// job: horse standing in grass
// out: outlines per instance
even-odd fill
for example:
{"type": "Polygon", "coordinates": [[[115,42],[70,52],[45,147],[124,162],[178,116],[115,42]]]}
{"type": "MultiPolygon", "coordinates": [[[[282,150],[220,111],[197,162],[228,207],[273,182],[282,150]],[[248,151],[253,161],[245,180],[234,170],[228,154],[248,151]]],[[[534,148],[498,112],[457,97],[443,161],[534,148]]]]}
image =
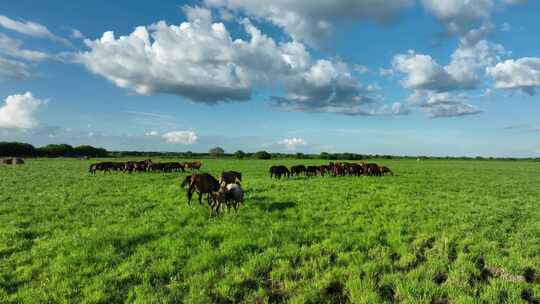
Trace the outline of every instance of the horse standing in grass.
{"type": "Polygon", "coordinates": [[[282,165],[277,165],[279,166],[274,166],[270,167],[269,171],[271,179],[272,178],[281,179],[282,176],[290,177],[291,173],[288,168],[282,165]]]}
{"type": "Polygon", "coordinates": [[[389,169],[389,168],[385,166],[381,166],[380,169],[382,175],[386,175],[387,174],[393,176],[394,176],[394,175],[393,171],[389,169]]]}
{"type": "Polygon", "coordinates": [[[184,180],[181,185],[183,188],[189,185],[187,189],[188,204],[192,204],[191,203],[192,196],[194,192],[197,192],[199,196],[199,203],[202,204],[202,195],[207,193],[207,198],[210,205],[210,200],[209,195],[213,192],[219,191],[220,186],[218,180],[211,175],[206,173],[199,174],[195,173],[190,176],[187,176],[184,180]]]}

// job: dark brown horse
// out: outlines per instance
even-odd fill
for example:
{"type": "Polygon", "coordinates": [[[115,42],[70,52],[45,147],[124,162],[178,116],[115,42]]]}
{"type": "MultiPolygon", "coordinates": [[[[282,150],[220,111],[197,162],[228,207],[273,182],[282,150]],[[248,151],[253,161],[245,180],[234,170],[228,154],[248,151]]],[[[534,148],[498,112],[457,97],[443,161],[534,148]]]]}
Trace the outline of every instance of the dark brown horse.
{"type": "Polygon", "coordinates": [[[240,172],[232,171],[225,171],[227,172],[222,172],[219,182],[221,185],[225,185],[236,183],[240,183],[242,180],[242,175],[240,172]]]}
{"type": "Polygon", "coordinates": [[[294,165],[296,166],[292,166],[290,170],[292,176],[298,176],[302,174],[305,174],[307,169],[305,165],[294,165]]]}
{"type": "Polygon", "coordinates": [[[270,167],[269,171],[271,179],[272,178],[281,179],[282,176],[290,177],[291,172],[290,172],[288,168],[282,165],[277,165],[279,166],[274,166],[270,167]]]}
{"type": "Polygon", "coordinates": [[[202,204],[202,195],[207,194],[208,201],[211,193],[219,190],[220,186],[218,180],[211,175],[206,173],[199,174],[195,173],[186,177],[180,186],[184,188],[189,185],[187,190],[188,204],[192,204],[191,203],[192,196],[194,192],[197,192],[199,196],[199,203],[202,204]]]}

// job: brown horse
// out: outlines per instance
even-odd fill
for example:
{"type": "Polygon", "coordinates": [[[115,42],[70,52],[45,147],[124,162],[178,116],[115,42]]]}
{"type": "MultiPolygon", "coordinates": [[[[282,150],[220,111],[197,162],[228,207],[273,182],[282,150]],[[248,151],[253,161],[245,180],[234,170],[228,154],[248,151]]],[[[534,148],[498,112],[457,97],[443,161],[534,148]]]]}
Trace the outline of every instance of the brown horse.
{"type": "Polygon", "coordinates": [[[291,172],[290,172],[288,168],[282,165],[278,165],[280,166],[274,166],[270,167],[269,171],[271,179],[272,178],[281,179],[282,176],[290,177],[291,172]]]}
{"type": "Polygon", "coordinates": [[[187,190],[188,204],[192,204],[191,203],[192,196],[194,192],[197,192],[199,196],[199,203],[202,204],[202,195],[207,193],[207,197],[210,205],[209,195],[213,192],[218,191],[220,187],[219,185],[219,181],[211,175],[206,173],[199,174],[195,173],[190,176],[187,176],[181,184],[183,188],[189,185],[187,190]]]}
{"type": "Polygon", "coordinates": [[[201,166],[202,168],[202,163],[200,161],[197,161],[193,162],[184,162],[183,164],[186,169],[196,170],[200,170],[201,166]]]}
{"type": "Polygon", "coordinates": [[[13,159],[9,158],[10,159],[2,159],[2,163],[4,164],[8,164],[9,165],[13,164],[13,159]]]}
{"type": "Polygon", "coordinates": [[[222,185],[226,185],[236,183],[240,183],[242,180],[242,175],[240,172],[232,171],[225,171],[227,172],[222,172],[219,182],[222,185]]]}
{"type": "Polygon", "coordinates": [[[389,168],[385,166],[381,166],[380,169],[382,175],[384,175],[388,174],[392,176],[394,176],[394,173],[389,168]]]}

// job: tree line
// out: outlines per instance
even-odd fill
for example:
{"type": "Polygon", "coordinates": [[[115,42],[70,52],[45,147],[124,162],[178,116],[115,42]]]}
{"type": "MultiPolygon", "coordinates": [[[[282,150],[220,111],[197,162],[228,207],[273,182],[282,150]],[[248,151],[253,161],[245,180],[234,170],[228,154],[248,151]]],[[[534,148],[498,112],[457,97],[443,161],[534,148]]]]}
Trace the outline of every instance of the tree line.
{"type": "Polygon", "coordinates": [[[133,151],[108,151],[103,148],[98,148],[88,145],[83,145],[75,147],[67,144],[52,144],[41,147],[35,147],[29,143],[9,142],[0,142],[0,157],[149,157],[170,157],[191,159],[208,158],[225,158],[248,159],[288,159],[292,158],[299,159],[347,160],[350,161],[356,161],[370,159],[407,159],[430,160],[498,160],[510,161],[515,160],[525,160],[540,161],[540,158],[509,158],[479,157],[431,156],[403,156],[371,154],[345,153],[333,153],[323,152],[319,154],[292,153],[271,153],[266,151],[250,152],[246,152],[239,150],[233,153],[226,153],[224,149],[220,147],[215,147],[211,149],[206,153],[200,153],[188,151],[184,152],[155,152],[133,151]]]}
{"type": "Polygon", "coordinates": [[[67,144],[52,144],[41,147],[35,147],[32,145],[27,143],[11,142],[0,142],[0,157],[105,157],[109,156],[109,152],[105,149],[101,148],[97,148],[89,145],[83,145],[75,147],[67,144]]]}

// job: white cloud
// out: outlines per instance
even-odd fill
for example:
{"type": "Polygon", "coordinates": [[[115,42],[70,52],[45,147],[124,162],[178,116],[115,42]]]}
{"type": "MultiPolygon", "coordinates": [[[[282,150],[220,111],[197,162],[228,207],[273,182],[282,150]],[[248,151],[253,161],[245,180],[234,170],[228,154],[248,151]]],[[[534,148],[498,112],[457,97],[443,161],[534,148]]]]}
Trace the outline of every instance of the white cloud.
{"type": "Polygon", "coordinates": [[[31,75],[27,65],[22,62],[11,60],[0,57],[0,80],[8,80],[15,79],[17,80],[29,78],[31,75]]]}
{"type": "Polygon", "coordinates": [[[287,93],[285,97],[272,97],[273,105],[280,109],[285,111],[331,113],[349,115],[362,115],[366,116],[379,115],[392,115],[407,114],[404,112],[396,113],[392,111],[392,107],[382,104],[373,98],[366,96],[370,92],[369,87],[365,87],[358,82],[351,74],[347,65],[341,62],[336,62],[325,60],[318,60],[310,69],[303,73],[289,79],[286,85],[286,91],[287,93]]]}
{"type": "Polygon", "coordinates": [[[26,50],[21,48],[22,44],[20,41],[13,39],[6,35],[0,32],[0,53],[13,57],[27,60],[38,61],[43,60],[49,57],[46,53],[41,52],[37,51],[26,50]]]}
{"type": "Polygon", "coordinates": [[[537,89],[540,85],[540,58],[528,57],[515,60],[512,59],[501,62],[492,67],[488,67],[486,70],[488,75],[492,77],[495,82],[494,87],[498,89],[506,89],[504,90],[519,89],[530,95],[535,95],[537,89]]]}
{"type": "Polygon", "coordinates": [[[240,21],[250,40],[233,39],[223,23],[212,23],[212,18],[209,10],[198,7],[182,7],[189,20],[177,26],[159,22],[148,27],[138,27],[129,35],[116,38],[112,32],[105,32],[100,40],[85,40],[90,50],[79,54],[78,58],[89,70],[106,78],[120,87],[132,90],[139,94],[164,93],[180,95],[194,102],[209,104],[220,102],[250,100],[256,88],[283,85],[287,96],[272,98],[281,109],[289,110],[359,115],[378,115],[381,109],[372,105],[374,100],[364,96],[369,91],[351,75],[351,70],[347,64],[336,60],[313,60],[303,44],[294,41],[281,43],[277,43],[271,38],[263,34],[246,19],[240,21]]]}
{"type": "Polygon", "coordinates": [[[11,19],[8,17],[0,14],[0,26],[13,31],[23,34],[35,37],[44,38],[63,43],[68,44],[70,43],[65,39],[57,36],[52,33],[43,25],[35,22],[29,21],[19,21],[11,19]]]}
{"type": "Polygon", "coordinates": [[[384,22],[392,18],[400,10],[413,4],[414,0],[364,0],[348,1],[320,0],[316,1],[310,0],[276,0],[263,2],[258,0],[204,0],[205,4],[210,7],[226,8],[232,11],[244,13],[250,16],[264,19],[283,29],[295,39],[315,46],[332,34],[336,25],[346,21],[366,21],[384,22]]]}
{"type": "Polygon", "coordinates": [[[390,68],[391,69],[380,68],[379,71],[379,75],[382,77],[389,77],[394,75],[394,70],[390,68]]]}
{"type": "Polygon", "coordinates": [[[166,133],[162,135],[162,137],[167,143],[176,144],[190,145],[196,143],[198,138],[198,137],[195,132],[191,131],[172,131],[166,133]]]}
{"type": "Polygon", "coordinates": [[[368,73],[369,72],[369,68],[366,66],[357,64],[355,65],[354,66],[354,70],[359,73],[362,74],[368,73]]]}
{"type": "Polygon", "coordinates": [[[147,132],[146,131],[145,136],[151,136],[151,137],[155,136],[159,136],[159,133],[156,131],[149,131],[151,132],[147,132]]]}
{"type": "Polygon", "coordinates": [[[36,98],[29,92],[21,95],[11,95],[6,98],[4,104],[0,108],[0,128],[29,129],[36,126],[37,122],[34,116],[35,111],[47,102],[36,98]]]}
{"type": "Polygon", "coordinates": [[[283,145],[284,146],[289,150],[296,150],[299,146],[303,146],[307,145],[307,143],[304,139],[300,138],[291,138],[287,139],[284,139],[278,142],[279,145],[283,145]]]}
{"type": "Polygon", "coordinates": [[[251,40],[232,39],[224,24],[209,22],[208,11],[199,8],[195,10],[188,10],[189,22],[184,22],[178,26],[168,25],[164,22],[159,22],[148,27],[139,26],[128,36],[115,37],[113,32],[105,32],[102,38],[94,41],[85,40],[90,50],[79,54],[78,58],[89,70],[110,80],[120,87],[130,89],[140,94],[159,93],[169,93],[183,96],[194,102],[213,103],[220,101],[237,101],[250,99],[254,86],[266,84],[299,72],[307,68],[310,58],[303,45],[295,42],[277,44],[270,38],[264,35],[247,20],[242,23],[251,40]]]}
{"type": "Polygon", "coordinates": [[[411,51],[407,54],[399,54],[394,57],[393,64],[395,70],[406,75],[406,78],[401,82],[405,88],[414,89],[429,90],[442,91],[451,90],[458,85],[455,79],[440,65],[429,55],[417,54],[413,51],[411,51]]]}
{"type": "Polygon", "coordinates": [[[86,38],[82,32],[77,29],[73,29],[72,28],[70,37],[74,39],[86,39],[86,38]]]}
{"type": "Polygon", "coordinates": [[[486,37],[494,28],[490,20],[493,11],[498,7],[509,5],[515,5],[527,2],[526,0],[422,0],[423,5],[427,11],[436,17],[450,34],[461,37],[463,41],[467,41],[472,45],[486,37]]]}
{"type": "Polygon", "coordinates": [[[436,62],[430,55],[420,54],[411,51],[407,54],[399,54],[394,57],[393,66],[396,71],[400,72],[406,76],[402,83],[405,88],[416,90],[430,90],[439,92],[443,92],[459,90],[469,90],[477,88],[480,78],[477,74],[477,71],[486,66],[492,65],[501,60],[507,53],[501,45],[494,44],[482,40],[473,45],[462,44],[454,51],[450,62],[447,66],[443,66],[436,62]]]}
{"type": "Polygon", "coordinates": [[[458,96],[447,92],[439,93],[432,91],[427,91],[417,90],[408,99],[410,104],[421,109],[422,111],[427,113],[430,118],[444,118],[478,114],[482,112],[479,108],[466,102],[466,98],[464,95],[458,96]]]}

